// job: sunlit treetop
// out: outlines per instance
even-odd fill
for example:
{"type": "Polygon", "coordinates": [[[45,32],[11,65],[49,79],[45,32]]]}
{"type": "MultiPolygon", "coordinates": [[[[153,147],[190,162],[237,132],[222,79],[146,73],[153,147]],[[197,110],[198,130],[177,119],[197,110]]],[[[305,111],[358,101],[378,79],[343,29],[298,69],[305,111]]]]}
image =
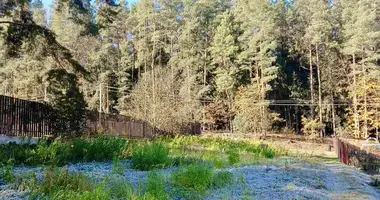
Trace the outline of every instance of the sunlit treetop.
{"type": "MultiPolygon", "coordinates": [[[[31,4],[31,0],[2,0],[0,3],[0,35],[4,40],[7,56],[12,57],[18,57],[21,46],[26,41],[33,43],[37,37],[42,37],[45,41],[45,54],[51,56],[56,60],[58,65],[71,65],[75,71],[85,71],[81,65],[76,61],[73,58],[69,50],[57,42],[55,34],[46,27],[39,25],[34,22],[30,8],[31,4]]],[[[57,0],[57,6],[55,9],[59,11],[63,6],[68,6],[73,14],[76,17],[75,13],[86,12],[85,2],[82,0],[57,0]]],[[[98,5],[103,3],[114,6],[115,2],[112,0],[97,0],[98,5]]],[[[73,21],[80,23],[73,17],[73,21]]]]}

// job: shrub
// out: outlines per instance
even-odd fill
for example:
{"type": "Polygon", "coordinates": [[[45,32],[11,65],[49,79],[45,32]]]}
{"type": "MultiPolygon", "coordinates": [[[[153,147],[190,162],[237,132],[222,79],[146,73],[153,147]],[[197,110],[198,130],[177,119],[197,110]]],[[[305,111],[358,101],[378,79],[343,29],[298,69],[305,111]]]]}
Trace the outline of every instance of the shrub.
{"type": "Polygon", "coordinates": [[[199,164],[193,164],[195,165],[191,165],[184,167],[183,167],[177,170],[172,173],[172,181],[175,186],[179,186],[180,187],[193,189],[201,194],[205,192],[208,187],[212,182],[212,178],[214,173],[214,169],[211,167],[205,165],[199,164]]]}
{"type": "Polygon", "coordinates": [[[33,157],[33,150],[36,149],[37,145],[33,145],[25,144],[19,145],[13,142],[14,143],[4,144],[0,144],[0,165],[4,165],[9,164],[9,161],[15,162],[12,164],[27,164],[26,161],[33,157]]]}
{"type": "Polygon", "coordinates": [[[120,161],[120,160],[119,156],[114,156],[112,163],[112,173],[122,175],[124,173],[125,169],[123,165],[120,161]]]}
{"type": "Polygon", "coordinates": [[[30,171],[26,173],[25,173],[20,177],[19,184],[17,187],[18,190],[24,191],[28,190],[33,192],[33,190],[35,190],[37,186],[37,180],[35,172],[31,171],[30,171]]]}
{"type": "Polygon", "coordinates": [[[73,191],[61,190],[54,194],[50,199],[55,200],[99,200],[110,199],[110,194],[111,194],[110,190],[105,187],[104,183],[98,183],[93,190],[89,191],[73,191]]]}
{"type": "Polygon", "coordinates": [[[136,199],[136,193],[135,195],[134,187],[128,182],[124,181],[120,179],[115,179],[111,181],[109,185],[110,190],[112,191],[111,196],[114,199],[136,199]],[[134,196],[135,198],[133,198],[134,196]]]}
{"type": "Polygon", "coordinates": [[[148,174],[148,176],[144,191],[145,195],[149,195],[147,196],[152,197],[155,199],[162,200],[169,199],[169,195],[166,193],[165,188],[165,177],[161,174],[158,173],[154,171],[148,174]]]}
{"type": "Polygon", "coordinates": [[[70,162],[75,162],[98,161],[111,160],[116,155],[121,155],[122,152],[127,144],[125,140],[119,138],[103,137],[87,139],[75,139],[70,142],[55,141],[51,143],[42,140],[36,145],[34,144],[30,145],[28,144],[18,145],[14,143],[0,145],[0,164],[7,164],[10,160],[14,161],[14,164],[19,164],[34,165],[45,164],[62,166],[70,162]]]}
{"type": "Polygon", "coordinates": [[[132,157],[132,168],[137,169],[145,171],[150,170],[156,168],[162,168],[170,164],[169,154],[169,150],[161,143],[147,143],[149,144],[144,144],[140,146],[135,146],[137,147],[133,150],[132,157]]]}
{"type": "Polygon", "coordinates": [[[120,155],[123,150],[124,146],[126,145],[126,141],[122,139],[118,138],[108,137],[101,137],[95,138],[85,140],[83,139],[77,139],[73,140],[71,147],[71,160],[78,161],[99,161],[110,160],[116,155],[120,155]]]}
{"type": "Polygon", "coordinates": [[[202,155],[202,159],[206,161],[211,162],[215,167],[219,169],[227,166],[229,164],[221,157],[223,156],[218,153],[212,152],[213,151],[208,151],[202,155]]]}
{"type": "Polygon", "coordinates": [[[172,161],[172,165],[175,166],[185,166],[193,164],[199,164],[204,163],[204,161],[200,159],[192,157],[178,156],[176,157],[175,157],[171,159],[172,161]]]}
{"type": "Polygon", "coordinates": [[[240,160],[240,155],[238,150],[236,149],[231,149],[226,152],[228,157],[228,160],[231,165],[236,165],[240,160]]]}
{"type": "Polygon", "coordinates": [[[377,177],[371,177],[371,185],[378,188],[379,190],[380,188],[380,179],[377,177]]]}
{"type": "Polygon", "coordinates": [[[275,154],[275,151],[271,149],[262,149],[261,153],[259,154],[262,156],[266,158],[274,158],[275,154]]]}
{"type": "Polygon", "coordinates": [[[212,183],[214,187],[220,188],[232,182],[233,180],[233,174],[230,172],[226,171],[223,171],[215,173],[212,179],[212,183]]]}
{"type": "Polygon", "coordinates": [[[88,178],[83,175],[84,174],[78,173],[69,173],[67,168],[58,169],[50,167],[45,170],[44,177],[38,189],[39,192],[46,196],[51,196],[56,193],[62,190],[67,191],[79,192],[82,191],[91,191],[92,187],[92,185],[88,178]]]}
{"type": "Polygon", "coordinates": [[[37,148],[36,150],[31,152],[35,152],[35,156],[31,160],[27,160],[27,164],[28,163],[32,165],[37,164],[47,164],[58,165],[62,165],[67,164],[70,153],[70,148],[68,144],[56,141],[52,143],[49,144],[45,141],[41,141],[43,142],[38,143],[37,148]]]}
{"type": "Polygon", "coordinates": [[[2,180],[6,182],[7,183],[14,183],[16,181],[16,177],[13,172],[13,167],[11,165],[7,165],[1,168],[0,169],[0,180],[2,180]]]}

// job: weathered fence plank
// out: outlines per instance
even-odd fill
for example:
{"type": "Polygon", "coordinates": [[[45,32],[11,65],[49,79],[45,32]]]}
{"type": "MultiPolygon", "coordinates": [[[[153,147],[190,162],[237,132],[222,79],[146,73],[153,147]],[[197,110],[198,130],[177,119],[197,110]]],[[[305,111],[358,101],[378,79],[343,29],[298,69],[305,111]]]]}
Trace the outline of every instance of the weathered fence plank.
{"type": "Polygon", "coordinates": [[[336,138],[334,140],[334,148],[341,163],[348,165],[354,166],[363,170],[369,173],[380,173],[380,155],[378,154],[372,153],[365,150],[357,146],[343,140],[336,138]]]}
{"type": "MultiPolygon", "coordinates": [[[[0,95],[0,135],[12,136],[43,137],[55,134],[54,125],[54,119],[56,119],[56,114],[53,108],[46,104],[23,100],[0,95]]],[[[85,133],[89,135],[98,133],[99,132],[106,133],[111,135],[128,137],[133,138],[150,138],[157,134],[165,133],[164,132],[153,127],[149,123],[126,116],[119,115],[101,114],[101,118],[99,118],[99,113],[95,111],[87,111],[84,127],[85,133]]],[[[191,134],[200,134],[201,128],[200,124],[194,124],[184,128],[184,133],[191,134]]]]}

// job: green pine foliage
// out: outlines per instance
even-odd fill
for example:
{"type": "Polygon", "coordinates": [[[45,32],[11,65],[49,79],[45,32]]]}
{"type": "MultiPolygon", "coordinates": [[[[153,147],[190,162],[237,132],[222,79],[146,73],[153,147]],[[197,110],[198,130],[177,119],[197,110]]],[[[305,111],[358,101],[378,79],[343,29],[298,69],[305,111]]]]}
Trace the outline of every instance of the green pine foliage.
{"type": "MultiPolygon", "coordinates": [[[[5,4],[0,5],[0,94],[31,100],[54,102],[55,95],[49,89],[49,80],[59,79],[62,73],[53,73],[60,69],[76,77],[69,79],[78,89],[66,98],[68,104],[108,113],[129,115],[168,132],[178,134],[191,123],[200,123],[208,130],[227,130],[231,132],[261,134],[288,128],[298,133],[304,133],[302,116],[315,122],[315,135],[322,136],[347,132],[359,139],[379,130],[379,113],[376,107],[378,97],[379,69],[380,8],[378,0],[346,0],[342,1],[312,0],[276,1],[248,0],[162,0],[158,1],[142,0],[128,6],[124,0],[113,5],[102,0],[55,1],[48,16],[41,0],[29,0],[25,1],[7,0],[5,4]]],[[[75,120],[72,127],[79,126],[83,121],[75,120]]]]}

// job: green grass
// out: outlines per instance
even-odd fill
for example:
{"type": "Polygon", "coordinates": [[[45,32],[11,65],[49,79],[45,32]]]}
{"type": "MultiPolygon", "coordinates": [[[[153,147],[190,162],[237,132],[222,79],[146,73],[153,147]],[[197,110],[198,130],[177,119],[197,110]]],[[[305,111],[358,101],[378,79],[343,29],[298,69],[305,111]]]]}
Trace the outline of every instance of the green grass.
{"type": "Polygon", "coordinates": [[[223,168],[231,166],[238,166],[244,164],[252,164],[261,159],[270,159],[282,154],[280,150],[259,141],[237,141],[219,138],[207,138],[192,136],[178,136],[173,138],[165,137],[156,138],[151,142],[132,140],[126,140],[118,138],[108,137],[100,137],[85,139],[75,139],[68,141],[54,141],[52,142],[42,141],[37,144],[33,144],[29,145],[5,144],[0,145],[0,165],[4,165],[10,163],[17,165],[46,165],[63,166],[69,163],[78,162],[104,161],[111,160],[116,156],[121,159],[128,158],[132,159],[134,168],[142,170],[150,170],[156,168],[161,168],[173,164],[178,164],[178,157],[186,158],[187,160],[196,159],[203,160],[207,162],[213,163],[216,168],[223,168]],[[242,155],[252,154],[250,159],[246,158],[242,159],[242,155]]]}
{"type": "Polygon", "coordinates": [[[162,143],[157,142],[153,142],[153,143],[142,144],[138,146],[136,146],[132,153],[132,168],[137,169],[145,171],[152,170],[150,169],[162,168],[171,164],[171,162],[169,156],[169,149],[165,147],[162,143]]]}
{"type": "Polygon", "coordinates": [[[151,171],[153,172],[149,172],[147,180],[145,184],[144,191],[145,195],[147,195],[152,198],[161,200],[165,200],[169,199],[169,195],[168,194],[165,190],[165,186],[166,182],[165,177],[161,174],[157,173],[159,172],[151,171]]]}
{"type": "Polygon", "coordinates": [[[227,171],[222,171],[216,172],[214,167],[208,165],[202,164],[190,164],[192,165],[182,167],[177,170],[172,172],[171,176],[171,180],[174,187],[175,187],[176,195],[186,199],[201,199],[206,194],[207,190],[224,187],[230,184],[234,181],[233,174],[227,171]]]}
{"type": "Polygon", "coordinates": [[[208,162],[213,163],[216,168],[223,168],[231,166],[236,166],[259,163],[267,159],[271,159],[277,156],[284,154],[284,150],[276,148],[269,144],[266,144],[260,141],[235,140],[220,138],[189,136],[179,136],[172,138],[167,138],[163,137],[158,139],[165,143],[170,149],[170,154],[176,156],[186,155],[189,157],[201,159],[208,162]],[[248,158],[246,155],[248,154],[252,155],[248,158]],[[241,157],[244,156],[244,159],[241,157]]]}
{"type": "Polygon", "coordinates": [[[7,165],[0,168],[0,179],[6,182],[7,183],[14,183],[16,181],[16,177],[13,172],[13,166],[11,165],[7,165]]]}
{"type": "Polygon", "coordinates": [[[71,141],[55,141],[51,143],[46,141],[42,141],[37,144],[28,144],[18,145],[14,143],[8,144],[0,144],[0,165],[8,164],[11,160],[14,164],[33,165],[54,165],[63,166],[70,162],[77,162],[100,161],[111,160],[116,155],[121,155],[122,152],[128,144],[127,141],[122,139],[109,137],[97,137],[99,138],[83,139],[75,139],[71,141]]]}
{"type": "Polygon", "coordinates": [[[86,176],[80,173],[69,173],[67,168],[58,169],[49,167],[44,171],[44,177],[42,181],[38,186],[38,192],[45,196],[53,196],[60,191],[70,191],[75,192],[88,191],[92,191],[93,185],[86,176]]]}
{"type": "MultiPolygon", "coordinates": [[[[14,144],[0,145],[0,172],[0,179],[13,184],[15,189],[29,191],[31,199],[82,199],[86,200],[107,199],[168,199],[172,198],[193,199],[203,199],[209,190],[225,187],[234,182],[234,176],[229,171],[218,171],[214,170],[232,166],[236,166],[266,162],[281,155],[281,150],[260,141],[239,141],[217,138],[206,138],[191,136],[181,136],[173,138],[163,137],[156,138],[152,141],[134,140],[127,140],[109,137],[101,137],[85,139],[75,139],[67,141],[56,141],[50,142],[42,141],[34,145],[18,145],[14,144]],[[80,173],[69,173],[67,168],[47,167],[42,180],[37,180],[36,175],[32,172],[19,176],[13,175],[13,165],[38,165],[63,166],[68,163],[77,162],[102,161],[112,161],[112,171],[109,177],[116,177],[124,173],[125,167],[121,159],[132,159],[132,168],[145,171],[162,168],[169,166],[180,166],[167,177],[154,171],[149,172],[147,179],[138,184],[137,188],[133,187],[128,181],[119,179],[106,179],[100,182],[91,182],[89,178],[80,173]],[[173,190],[167,191],[167,186],[173,186],[173,190]]],[[[246,196],[252,196],[242,183],[246,196]]]]}
{"type": "Polygon", "coordinates": [[[231,149],[226,152],[228,156],[228,158],[229,164],[234,165],[238,164],[240,160],[240,155],[238,150],[236,149],[231,149]]]}
{"type": "Polygon", "coordinates": [[[120,162],[120,160],[119,156],[115,155],[112,161],[112,173],[121,175],[123,174],[125,170],[125,165],[124,167],[123,163],[120,162]]]}
{"type": "Polygon", "coordinates": [[[214,170],[212,167],[200,164],[194,164],[192,165],[186,166],[179,169],[173,172],[171,177],[173,185],[185,188],[186,189],[193,189],[197,192],[201,194],[203,194],[211,184],[212,182],[212,178],[214,174],[214,170]]]}
{"type": "Polygon", "coordinates": [[[212,178],[212,183],[214,187],[220,188],[225,186],[233,182],[233,174],[231,172],[225,171],[221,171],[216,173],[215,173],[212,178]]]}

